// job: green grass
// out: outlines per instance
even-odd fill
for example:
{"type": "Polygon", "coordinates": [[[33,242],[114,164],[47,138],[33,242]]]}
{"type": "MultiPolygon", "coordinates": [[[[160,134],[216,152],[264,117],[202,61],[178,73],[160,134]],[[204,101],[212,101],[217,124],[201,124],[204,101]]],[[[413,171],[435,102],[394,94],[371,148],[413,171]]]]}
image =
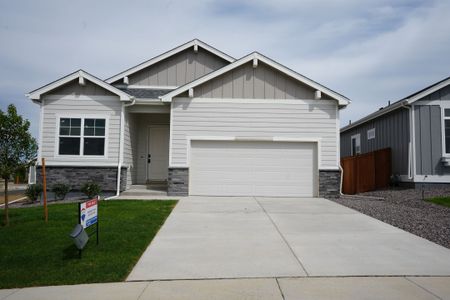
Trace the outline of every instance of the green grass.
{"type": "Polygon", "coordinates": [[[77,203],[49,205],[49,221],[46,225],[43,220],[43,207],[10,209],[10,227],[0,227],[0,288],[10,288],[34,286],[123,281],[164,222],[175,205],[177,201],[126,201],[100,201],[99,206],[99,246],[95,242],[95,236],[92,236],[80,259],[71,239],[68,235],[77,222],[77,203]]]}
{"type": "Polygon", "coordinates": [[[426,201],[434,203],[440,205],[450,207],[450,198],[449,196],[445,196],[443,197],[437,197],[426,199],[426,201]]]}

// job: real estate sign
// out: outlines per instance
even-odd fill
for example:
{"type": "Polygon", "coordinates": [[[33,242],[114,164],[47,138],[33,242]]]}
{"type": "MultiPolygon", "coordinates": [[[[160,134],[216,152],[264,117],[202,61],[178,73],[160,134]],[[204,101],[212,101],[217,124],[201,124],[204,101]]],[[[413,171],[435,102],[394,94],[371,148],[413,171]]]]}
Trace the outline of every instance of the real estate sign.
{"type": "Polygon", "coordinates": [[[87,228],[92,225],[96,224],[98,221],[98,201],[97,199],[93,199],[82,203],[80,203],[79,208],[80,209],[79,213],[80,219],[79,221],[83,228],[87,228]]]}

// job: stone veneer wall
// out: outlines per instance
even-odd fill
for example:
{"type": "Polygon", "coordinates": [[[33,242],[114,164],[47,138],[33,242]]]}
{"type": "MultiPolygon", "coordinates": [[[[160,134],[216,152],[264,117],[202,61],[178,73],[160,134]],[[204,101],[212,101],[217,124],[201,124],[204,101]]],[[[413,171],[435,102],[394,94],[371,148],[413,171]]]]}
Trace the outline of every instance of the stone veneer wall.
{"type": "MultiPolygon", "coordinates": [[[[189,168],[169,168],[168,183],[168,196],[187,196],[189,191],[189,168]]],[[[326,170],[320,170],[319,173],[319,196],[327,198],[335,198],[340,196],[340,171],[326,170]]]]}
{"type": "MultiPolygon", "coordinates": [[[[82,185],[87,182],[94,182],[100,185],[102,191],[116,191],[117,173],[117,167],[76,167],[54,166],[46,166],[46,178],[47,187],[51,190],[52,185],[58,183],[64,183],[70,185],[73,191],[79,191],[82,185]]],[[[126,189],[127,168],[121,168],[121,181],[120,188],[122,192],[126,189]]],[[[37,179],[37,183],[42,183],[42,178],[41,167],[38,166],[36,171],[37,179]]]]}
{"type": "Polygon", "coordinates": [[[319,197],[330,198],[336,198],[340,196],[340,186],[341,174],[340,170],[319,170],[319,197]]]}
{"type": "Polygon", "coordinates": [[[171,196],[187,196],[189,192],[189,169],[187,168],[169,168],[168,173],[168,195],[171,196]]]}

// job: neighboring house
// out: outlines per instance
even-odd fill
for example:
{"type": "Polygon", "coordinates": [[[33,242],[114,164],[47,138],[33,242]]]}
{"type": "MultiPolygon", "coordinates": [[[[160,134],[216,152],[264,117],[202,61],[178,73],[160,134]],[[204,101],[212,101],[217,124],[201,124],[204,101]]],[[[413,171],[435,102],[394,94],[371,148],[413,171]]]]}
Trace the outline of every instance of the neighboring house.
{"type": "Polygon", "coordinates": [[[450,77],[443,80],[383,108],[341,129],[341,157],[345,157],[369,152],[388,147],[392,149],[392,174],[399,175],[401,182],[416,186],[429,183],[450,183],[450,77]]]}
{"type": "Polygon", "coordinates": [[[77,190],[83,182],[92,180],[101,184],[104,190],[121,191],[128,189],[131,185],[167,181],[169,195],[272,196],[336,196],[339,192],[340,177],[339,164],[339,110],[351,102],[345,97],[256,52],[237,60],[197,39],[187,43],[103,81],[82,70],[73,73],[29,93],[27,97],[41,106],[40,151],[38,156],[46,158],[47,183],[68,182],[77,190]]]}

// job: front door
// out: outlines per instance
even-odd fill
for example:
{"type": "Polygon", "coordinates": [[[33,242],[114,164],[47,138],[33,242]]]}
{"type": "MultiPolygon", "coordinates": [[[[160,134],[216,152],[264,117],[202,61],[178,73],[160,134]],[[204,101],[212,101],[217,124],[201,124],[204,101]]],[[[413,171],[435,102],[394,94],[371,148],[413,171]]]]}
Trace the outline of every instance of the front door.
{"type": "Polygon", "coordinates": [[[163,181],[167,180],[168,175],[169,155],[169,125],[153,125],[149,127],[148,144],[148,155],[147,160],[148,164],[147,173],[147,180],[151,182],[152,181],[163,181]]]}

